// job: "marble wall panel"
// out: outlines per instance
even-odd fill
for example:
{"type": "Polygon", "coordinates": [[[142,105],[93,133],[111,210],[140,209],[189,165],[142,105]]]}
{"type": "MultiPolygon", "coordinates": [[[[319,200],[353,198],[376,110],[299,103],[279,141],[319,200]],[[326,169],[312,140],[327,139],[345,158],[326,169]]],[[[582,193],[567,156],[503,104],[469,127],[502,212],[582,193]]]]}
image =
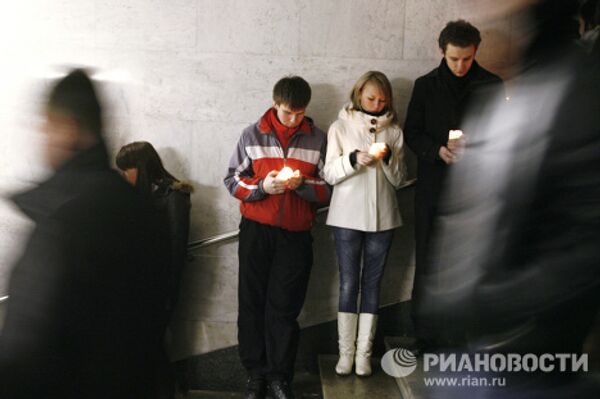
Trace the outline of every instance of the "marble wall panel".
{"type": "Polygon", "coordinates": [[[197,49],[202,52],[257,54],[278,55],[297,55],[300,41],[300,9],[303,2],[291,0],[273,1],[199,0],[199,7],[197,25],[199,39],[197,49]]]}
{"type": "Polygon", "coordinates": [[[350,3],[343,0],[336,0],[324,2],[317,0],[304,1],[301,12],[300,39],[300,54],[304,56],[310,56],[377,59],[401,59],[403,51],[404,18],[405,6],[404,1],[368,0],[357,0],[350,3]]]}
{"type": "Polygon", "coordinates": [[[504,15],[495,13],[492,19],[488,13],[494,5],[487,1],[479,2],[468,0],[436,0],[425,2],[417,0],[407,0],[406,7],[406,21],[404,59],[430,59],[441,58],[440,52],[437,41],[440,32],[449,21],[460,19],[464,19],[470,22],[480,30],[482,38],[482,42],[479,48],[477,57],[484,66],[493,65],[497,70],[512,59],[510,34],[512,27],[510,19],[504,15]]]}
{"type": "Polygon", "coordinates": [[[12,202],[5,197],[16,190],[17,186],[5,187],[0,186],[0,195],[2,196],[0,200],[0,296],[4,296],[7,292],[8,288],[8,280],[15,262],[22,253],[26,238],[33,227],[31,221],[18,211],[12,202]]]}
{"type": "Polygon", "coordinates": [[[192,50],[196,45],[197,33],[197,1],[193,0],[162,1],[158,0],[104,0],[95,2],[94,14],[95,18],[95,43],[97,47],[112,48],[126,48],[167,49],[171,51],[184,48],[192,50]]]}

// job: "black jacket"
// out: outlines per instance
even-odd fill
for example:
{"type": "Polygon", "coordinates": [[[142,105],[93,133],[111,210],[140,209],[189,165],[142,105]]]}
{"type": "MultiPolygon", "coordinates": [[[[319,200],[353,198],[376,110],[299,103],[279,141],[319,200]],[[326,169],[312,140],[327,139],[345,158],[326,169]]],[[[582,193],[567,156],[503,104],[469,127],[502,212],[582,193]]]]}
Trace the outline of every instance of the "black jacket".
{"type": "MultiPolygon", "coordinates": [[[[418,156],[418,165],[417,202],[433,206],[437,203],[444,177],[448,167],[438,156],[439,148],[447,144],[449,130],[461,128],[462,119],[468,104],[473,102],[476,95],[478,100],[489,97],[489,92],[501,87],[502,79],[479,66],[475,60],[467,75],[461,79],[463,87],[458,88],[455,83],[460,79],[454,77],[442,59],[440,66],[416,80],[407,113],[404,129],[404,133],[407,145],[418,156]]],[[[472,133],[465,131],[466,136],[472,133]]]]}
{"type": "Polygon", "coordinates": [[[11,276],[6,320],[0,338],[0,397],[4,399],[41,397],[50,398],[150,398],[155,361],[160,339],[159,312],[165,293],[164,282],[160,281],[161,253],[152,212],[141,200],[137,192],[109,167],[105,145],[100,144],[75,156],[48,180],[32,190],[16,196],[13,201],[37,224],[11,276]]]}
{"type": "Polygon", "coordinates": [[[158,185],[152,193],[152,203],[158,217],[158,221],[161,226],[161,234],[164,242],[168,243],[170,248],[169,253],[169,260],[166,272],[166,280],[168,285],[166,311],[167,318],[166,322],[168,322],[171,314],[178,300],[179,295],[181,275],[186,262],[188,241],[190,224],[190,211],[191,207],[190,196],[192,187],[185,183],[179,181],[171,183],[158,185]]]}

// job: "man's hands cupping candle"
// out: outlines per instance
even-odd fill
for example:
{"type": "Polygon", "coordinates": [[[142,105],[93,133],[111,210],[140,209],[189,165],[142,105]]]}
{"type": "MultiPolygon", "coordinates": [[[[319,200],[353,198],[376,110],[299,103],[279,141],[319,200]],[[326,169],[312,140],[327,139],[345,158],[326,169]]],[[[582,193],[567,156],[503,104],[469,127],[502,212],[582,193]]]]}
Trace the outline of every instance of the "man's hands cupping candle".
{"type": "Polygon", "coordinates": [[[303,178],[299,171],[300,170],[293,171],[288,167],[283,167],[280,171],[272,170],[266,177],[263,182],[263,190],[271,195],[283,193],[287,187],[287,189],[294,190],[300,186],[303,182],[303,178]]]}

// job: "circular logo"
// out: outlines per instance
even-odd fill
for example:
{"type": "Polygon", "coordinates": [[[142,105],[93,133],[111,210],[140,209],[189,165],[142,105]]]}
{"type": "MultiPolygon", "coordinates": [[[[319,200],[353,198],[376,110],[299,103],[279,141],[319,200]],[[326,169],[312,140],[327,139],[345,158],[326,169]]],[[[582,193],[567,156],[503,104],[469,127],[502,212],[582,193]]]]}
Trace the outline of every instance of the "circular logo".
{"type": "Polygon", "coordinates": [[[387,351],[381,360],[382,369],[389,375],[396,378],[409,376],[417,368],[417,359],[411,351],[403,348],[398,348],[387,351]]]}

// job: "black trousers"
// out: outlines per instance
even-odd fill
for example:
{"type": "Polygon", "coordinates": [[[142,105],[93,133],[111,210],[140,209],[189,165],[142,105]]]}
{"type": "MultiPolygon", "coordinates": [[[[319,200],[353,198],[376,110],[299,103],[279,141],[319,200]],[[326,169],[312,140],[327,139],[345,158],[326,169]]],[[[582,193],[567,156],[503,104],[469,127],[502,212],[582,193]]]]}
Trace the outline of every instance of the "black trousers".
{"type": "Polygon", "coordinates": [[[286,379],[291,383],[299,338],[299,326],[296,320],[303,306],[313,260],[312,245],[312,237],[310,231],[292,232],[276,227],[266,225],[243,218],[240,227],[239,245],[238,328],[239,354],[243,365],[248,371],[250,375],[263,376],[270,380],[286,379]]]}
{"type": "Polygon", "coordinates": [[[411,317],[414,325],[416,338],[426,341],[433,341],[438,337],[439,331],[439,325],[433,320],[422,317],[421,310],[423,299],[426,294],[425,289],[425,283],[431,284],[432,277],[435,276],[436,271],[431,269],[429,260],[430,252],[430,245],[434,221],[436,214],[436,207],[416,198],[415,209],[415,271],[411,305],[411,317]]]}

